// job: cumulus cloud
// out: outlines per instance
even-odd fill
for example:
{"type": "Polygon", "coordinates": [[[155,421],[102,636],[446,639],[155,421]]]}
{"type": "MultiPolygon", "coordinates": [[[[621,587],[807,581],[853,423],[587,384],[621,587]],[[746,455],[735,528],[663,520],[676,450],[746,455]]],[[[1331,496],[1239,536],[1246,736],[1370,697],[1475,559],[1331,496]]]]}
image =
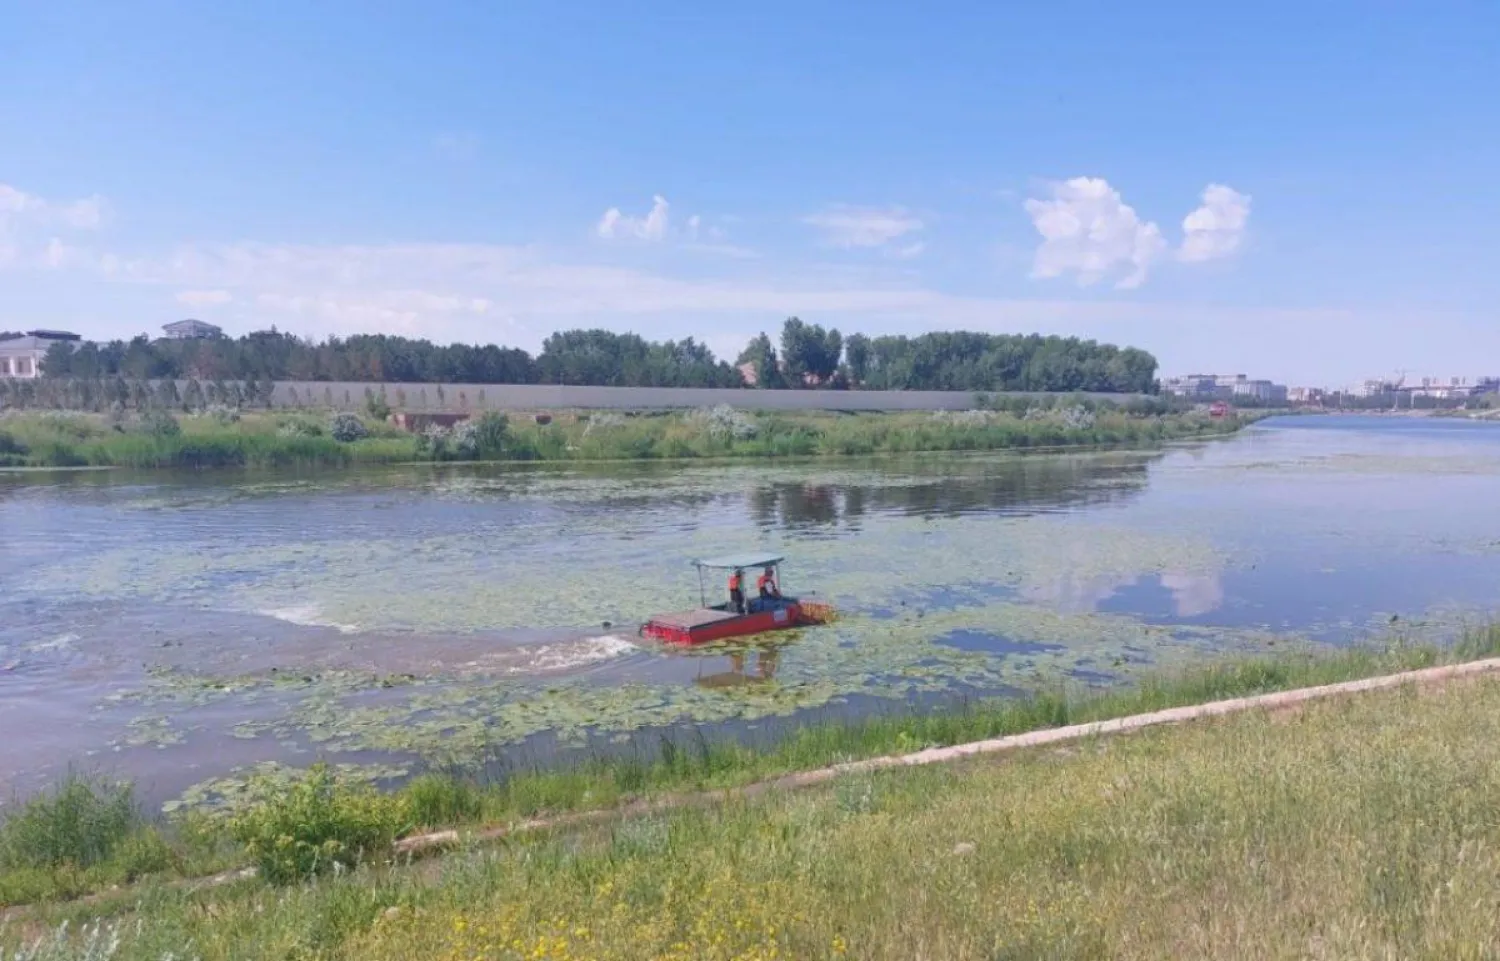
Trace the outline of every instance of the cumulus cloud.
{"type": "Polygon", "coordinates": [[[1202,191],[1202,205],[1187,215],[1182,222],[1184,241],[1178,252],[1179,261],[1192,263],[1224,258],[1233,255],[1240,247],[1250,213],[1251,197],[1225,185],[1211,184],[1202,191]]]}
{"type": "MultiPolygon", "coordinates": [[[[1116,275],[1115,287],[1129,290],[1143,284],[1153,266],[1170,249],[1157,224],[1141,219],[1104,178],[1079,177],[1051,184],[1051,199],[1029,198],[1023,206],[1043,240],[1034,255],[1032,275],[1039,278],[1073,276],[1080,286],[1089,286],[1116,275]]],[[[1240,247],[1250,212],[1250,197],[1226,186],[1211,183],[1202,193],[1202,205],[1183,218],[1183,244],[1174,252],[1177,261],[1195,263],[1232,256],[1240,247]]]]}
{"type": "MultiPolygon", "coordinates": [[[[902,207],[862,207],[847,205],[835,205],[803,218],[803,222],[818,229],[827,245],[846,249],[857,248],[879,248],[907,235],[924,230],[924,221],[902,207]]],[[[914,256],[921,251],[920,245],[908,245],[902,249],[910,252],[906,256],[914,256]]]]}
{"type": "Polygon", "coordinates": [[[604,239],[634,238],[650,242],[660,242],[666,238],[669,226],[669,202],[660,194],[654,196],[651,210],[643,217],[633,217],[626,215],[617,207],[612,207],[605,212],[596,226],[596,234],[604,239]]]}
{"type": "Polygon", "coordinates": [[[233,298],[230,292],[222,289],[212,290],[186,290],[178,292],[175,297],[176,301],[187,306],[200,308],[224,305],[231,302],[233,298]]]}
{"type": "Polygon", "coordinates": [[[1167,250],[1167,244],[1156,224],[1140,220],[1134,209],[1124,203],[1119,192],[1102,178],[1078,177],[1051,185],[1051,199],[1027,199],[1023,206],[1043,240],[1034,257],[1032,276],[1042,279],[1072,275],[1080,286],[1090,286],[1112,275],[1123,273],[1114,285],[1122,290],[1141,286],[1154,262],[1167,250]]]}

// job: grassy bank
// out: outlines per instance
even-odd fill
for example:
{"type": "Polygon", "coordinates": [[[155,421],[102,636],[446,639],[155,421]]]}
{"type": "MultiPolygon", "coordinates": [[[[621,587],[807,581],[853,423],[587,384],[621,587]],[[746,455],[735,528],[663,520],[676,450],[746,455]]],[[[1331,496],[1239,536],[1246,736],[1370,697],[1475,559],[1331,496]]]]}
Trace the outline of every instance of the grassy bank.
{"type": "MultiPolygon", "coordinates": [[[[83,941],[119,939],[114,958],[609,959],[900,959],[1388,957],[1448,959],[1489,957],[1500,932],[1500,823],[1491,814],[1500,782],[1500,682],[1477,679],[1442,690],[1373,694],[1308,706],[1292,715],[1252,714],[1017,756],[1009,761],[851,776],[828,787],[664,815],[451,855],[438,864],[368,868],[273,893],[254,881],[198,893],[159,889],[119,903],[117,920],[67,935],[71,948],[44,957],[79,958],[83,941]]],[[[91,915],[56,909],[0,933],[3,942],[44,936],[65,918],[91,915]]]]}
{"type": "Polygon", "coordinates": [[[1355,649],[1230,662],[1147,679],[1136,687],[1112,692],[1043,693],[1028,699],[983,700],[941,711],[812,724],[770,744],[756,747],[699,738],[654,744],[637,758],[614,756],[562,770],[518,771],[498,781],[480,783],[458,774],[426,774],[393,793],[376,795],[328,780],[309,779],[295,791],[266,784],[266,803],[235,821],[192,816],[164,820],[147,816],[131,802],[127,787],[73,780],[52,794],[13,809],[0,827],[0,903],[12,904],[64,899],[138,880],[161,881],[255,863],[272,875],[287,867],[283,880],[329,868],[336,862],[351,867],[373,852],[377,861],[393,837],[429,828],[504,823],[544,814],[609,808],[630,800],[681,792],[732,787],[783,774],[858,758],[904,752],[1214,700],[1333,682],[1500,654],[1500,627],[1472,632],[1454,648],[1404,644],[1382,649],[1355,649]]]}
{"type": "Polygon", "coordinates": [[[320,467],[433,460],[567,461],[734,457],[840,456],[929,451],[968,451],[1146,444],[1231,433],[1249,421],[1238,418],[1213,419],[1200,414],[1054,405],[1025,412],[984,410],[953,413],[842,414],[828,413],[756,415],[726,409],[631,416],[609,413],[559,415],[547,423],[494,416],[449,430],[412,435],[369,417],[353,418],[358,428],[338,440],[330,417],[310,414],[243,413],[114,415],[23,413],[0,417],[0,466],[172,468],[255,468],[320,467]]]}

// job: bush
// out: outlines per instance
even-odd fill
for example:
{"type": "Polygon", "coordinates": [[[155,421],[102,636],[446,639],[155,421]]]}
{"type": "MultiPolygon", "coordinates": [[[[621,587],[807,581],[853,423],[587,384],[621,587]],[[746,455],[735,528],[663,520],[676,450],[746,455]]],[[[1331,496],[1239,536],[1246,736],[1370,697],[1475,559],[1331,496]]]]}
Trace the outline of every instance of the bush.
{"type": "Polygon", "coordinates": [[[181,426],[177,419],[171,414],[162,410],[156,410],[145,413],[141,419],[141,428],[144,433],[157,438],[175,437],[181,435],[181,426]]]}
{"type": "Polygon", "coordinates": [[[218,424],[222,426],[227,426],[240,421],[240,411],[236,408],[221,404],[212,404],[205,409],[204,414],[218,424]]]}
{"type": "Polygon", "coordinates": [[[316,424],[304,420],[292,418],[281,422],[277,432],[280,437],[292,437],[311,438],[325,436],[322,428],[316,424]]]}
{"type": "Polygon", "coordinates": [[[131,786],[70,776],[53,793],[33,798],[8,815],[0,825],[0,864],[9,869],[52,868],[68,865],[86,868],[108,859],[123,842],[140,832],[143,824],[131,786]]]}
{"type": "Polygon", "coordinates": [[[477,426],[468,420],[455,425],[449,435],[449,440],[454,458],[462,460],[474,460],[480,457],[480,447],[477,426]]]}
{"type": "Polygon", "coordinates": [[[349,443],[369,437],[369,430],[357,415],[349,413],[338,413],[332,418],[329,428],[329,434],[337,441],[344,443],[349,443]]]}
{"type": "Polygon", "coordinates": [[[440,461],[448,458],[451,434],[448,430],[438,425],[434,424],[427,427],[417,438],[417,452],[418,456],[440,461]]]}
{"type": "Polygon", "coordinates": [[[710,409],[700,409],[688,415],[690,420],[698,425],[713,438],[720,440],[743,440],[755,437],[758,432],[758,426],[750,416],[727,405],[720,405],[710,409]]]}
{"type": "Polygon", "coordinates": [[[502,413],[489,412],[481,416],[475,426],[475,431],[479,457],[494,458],[499,456],[504,452],[509,433],[509,422],[507,417],[502,413]]]}
{"type": "Polygon", "coordinates": [[[8,433],[0,430],[0,455],[15,455],[19,457],[24,456],[27,452],[27,448],[8,433]]]}
{"type": "Polygon", "coordinates": [[[379,794],[369,788],[340,784],[326,764],[318,764],[293,785],[277,792],[233,819],[230,831],[257,864],[262,878],[272,884],[290,884],[336,867],[351,868],[367,857],[384,854],[409,822],[406,803],[397,797],[379,794]]]}

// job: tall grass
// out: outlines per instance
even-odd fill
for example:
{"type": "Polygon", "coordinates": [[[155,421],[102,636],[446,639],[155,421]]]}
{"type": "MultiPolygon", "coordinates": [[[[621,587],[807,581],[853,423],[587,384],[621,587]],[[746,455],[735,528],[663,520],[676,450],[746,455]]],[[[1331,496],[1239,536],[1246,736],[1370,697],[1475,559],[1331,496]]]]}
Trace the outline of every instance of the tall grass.
{"type": "MultiPolygon", "coordinates": [[[[1005,412],[979,411],[953,416],[924,413],[854,414],[829,413],[738,415],[751,428],[744,434],[725,433],[699,412],[634,416],[598,415],[504,427],[504,437],[476,457],[517,461],[620,460],[840,456],[941,451],[953,452],[1156,443],[1232,432],[1247,421],[1230,418],[1216,420],[1194,414],[1132,414],[1117,409],[1091,414],[1086,425],[1053,418],[1030,419],[1005,412]]],[[[248,414],[232,422],[201,415],[174,420],[161,414],[125,424],[95,414],[17,414],[0,419],[0,466],[174,468],[289,468],[457,459],[451,449],[377,423],[367,424],[373,436],[348,442],[333,440],[321,420],[302,414],[248,414]]]]}
{"type": "Polygon", "coordinates": [[[166,870],[172,856],[162,836],[142,815],[130,785],[70,774],[52,791],[18,804],[0,817],[0,904],[89,891],[105,884],[125,883],[141,876],[166,870]]]}
{"type": "MultiPolygon", "coordinates": [[[[1295,714],[1254,713],[971,764],[852,775],[821,788],[638,818],[570,834],[523,836],[503,847],[460,851],[439,866],[369,868],[270,894],[256,886],[156,893],[122,902],[140,926],[122,935],[118,961],[155,961],[167,955],[220,959],[635,959],[984,959],[1330,958],[1475,959],[1492,957],[1500,936],[1500,820],[1492,816],[1500,785],[1500,682],[1475,678],[1433,691],[1406,689],[1307,705],[1295,714]]],[[[93,907],[42,915],[37,924],[98,913],[93,907]]],[[[0,931],[0,945],[30,936],[0,931]]]]}
{"type": "Polygon", "coordinates": [[[1056,689],[1025,698],[984,699],[928,711],[809,723],[757,744],[700,735],[659,737],[632,754],[610,754],[565,767],[514,770],[499,778],[479,778],[462,770],[426,773],[390,794],[376,796],[317,771],[295,789],[265,792],[271,799],[229,824],[203,817],[162,827],[122,814],[115,820],[73,811],[135,811],[118,793],[99,793],[96,783],[77,781],[10,816],[0,828],[0,850],[13,838],[56,838],[62,858],[27,857],[14,862],[24,873],[0,875],[0,904],[67,897],[144,874],[184,874],[239,863],[258,863],[269,879],[287,882],[368,857],[399,832],[511,821],[542,815],[609,808],[627,801],[674,793],[731,788],[777,776],[851,760],[948,745],[1210,701],[1328,683],[1500,655],[1500,625],[1471,631],[1452,647],[1410,643],[1229,661],[1150,677],[1132,688],[1106,691],[1056,689]],[[137,846],[113,847],[127,837],[137,846]],[[101,834],[94,824],[115,825],[101,834]]]}

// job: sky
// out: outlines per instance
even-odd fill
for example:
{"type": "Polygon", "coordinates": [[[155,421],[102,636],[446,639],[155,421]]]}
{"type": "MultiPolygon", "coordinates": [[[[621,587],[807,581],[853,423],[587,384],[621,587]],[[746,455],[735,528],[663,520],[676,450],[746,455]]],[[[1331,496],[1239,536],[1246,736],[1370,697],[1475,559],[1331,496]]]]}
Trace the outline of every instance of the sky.
{"type": "Polygon", "coordinates": [[[1317,0],[1208,3],[760,2],[755,4],[551,2],[70,2],[0,0],[0,329],[65,328],[95,340],[130,336],[191,315],[238,334],[271,326],[311,337],[372,332],[536,348],[552,330],[594,325],[656,338],[696,337],[732,361],[748,338],[790,317],[870,335],[952,329],[1073,335],[1152,350],[1163,373],[1242,373],[1299,385],[1339,386],[1374,377],[1500,375],[1500,3],[1317,0]]]}

